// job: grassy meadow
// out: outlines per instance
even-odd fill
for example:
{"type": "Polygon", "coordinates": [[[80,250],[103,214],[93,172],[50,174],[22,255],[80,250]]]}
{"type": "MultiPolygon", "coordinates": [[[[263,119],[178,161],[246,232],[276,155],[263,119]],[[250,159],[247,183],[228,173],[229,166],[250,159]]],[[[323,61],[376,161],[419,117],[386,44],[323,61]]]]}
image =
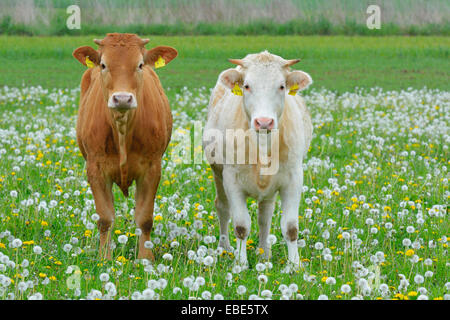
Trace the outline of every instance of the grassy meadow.
{"type": "MultiPolygon", "coordinates": [[[[0,232],[0,299],[344,299],[393,299],[397,300],[450,299],[448,247],[449,236],[448,207],[450,98],[449,59],[450,42],[448,37],[282,37],[260,36],[168,37],[152,36],[148,47],[163,44],[179,49],[179,57],[157,72],[169,97],[174,119],[173,138],[164,157],[162,176],[156,201],[151,245],[156,258],[154,262],[136,259],[139,231],[134,222],[134,186],[127,200],[114,186],[116,217],[112,238],[114,248],[112,261],[99,260],[97,218],[92,193],[87,182],[84,161],[76,144],[75,127],[79,97],[79,81],[85,68],[70,55],[80,45],[95,45],[90,37],[30,37],[0,36],[0,232]],[[302,58],[296,67],[309,73],[314,81],[312,88],[302,94],[312,115],[314,130],[310,151],[304,161],[304,186],[299,213],[299,250],[302,266],[298,271],[286,268],[287,252],[280,228],[280,203],[278,199],[271,229],[272,257],[270,261],[263,260],[258,249],[257,204],[249,198],[248,205],[252,218],[252,227],[247,245],[249,266],[243,267],[235,263],[233,252],[225,252],[217,248],[219,234],[218,221],[214,206],[215,190],[211,170],[207,164],[184,164],[176,150],[183,136],[190,135],[196,121],[205,122],[209,95],[220,71],[231,66],[226,60],[264,49],[287,58],[302,58]]],[[[194,145],[183,150],[188,154],[200,153],[202,148],[194,145]]],[[[234,234],[230,228],[230,241],[235,247],[234,234]]]]}
{"type": "MultiPolygon", "coordinates": [[[[146,35],[140,35],[151,39],[148,48],[159,45],[171,45],[179,51],[179,56],[166,68],[157,71],[164,86],[179,89],[185,87],[213,87],[220,71],[233,66],[226,59],[231,58],[243,58],[247,53],[258,52],[266,49],[285,58],[301,58],[301,62],[294,66],[313,75],[314,88],[325,88],[342,93],[360,88],[382,87],[391,90],[428,87],[447,90],[449,86],[450,54],[450,37],[390,37],[308,36],[215,36],[169,37],[146,35]]],[[[72,57],[73,50],[80,46],[89,45],[96,48],[93,39],[102,36],[64,37],[34,37],[0,36],[0,85],[19,86],[35,86],[40,85],[46,88],[73,88],[78,86],[84,67],[72,57]]]]}

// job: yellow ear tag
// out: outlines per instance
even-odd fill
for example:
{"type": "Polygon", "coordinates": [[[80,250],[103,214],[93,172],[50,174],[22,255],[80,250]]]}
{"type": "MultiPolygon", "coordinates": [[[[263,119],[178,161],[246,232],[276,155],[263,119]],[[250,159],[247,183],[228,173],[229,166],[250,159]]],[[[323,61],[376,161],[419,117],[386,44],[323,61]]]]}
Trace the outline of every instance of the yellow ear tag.
{"type": "Polygon", "coordinates": [[[294,84],[294,85],[290,87],[289,92],[288,94],[291,95],[295,96],[297,92],[298,88],[299,90],[299,86],[298,84],[294,84]]]}
{"type": "Polygon", "coordinates": [[[232,93],[236,95],[241,96],[243,95],[243,93],[241,89],[236,82],[235,85],[232,90],[232,93]]]}
{"type": "Polygon", "coordinates": [[[155,63],[155,69],[160,68],[165,66],[165,62],[164,57],[163,59],[160,55],[158,59],[155,63]]]}
{"type": "Polygon", "coordinates": [[[94,67],[94,63],[90,60],[88,56],[86,56],[85,63],[86,61],[86,65],[88,68],[92,68],[94,67]]]}

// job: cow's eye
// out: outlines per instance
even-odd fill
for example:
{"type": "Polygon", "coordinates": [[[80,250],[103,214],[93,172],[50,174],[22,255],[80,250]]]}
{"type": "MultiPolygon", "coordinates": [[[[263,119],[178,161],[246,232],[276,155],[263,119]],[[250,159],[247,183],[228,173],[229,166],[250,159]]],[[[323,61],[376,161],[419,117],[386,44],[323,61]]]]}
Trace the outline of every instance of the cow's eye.
{"type": "Polygon", "coordinates": [[[101,69],[104,70],[106,69],[106,65],[103,63],[101,63],[101,69]]]}
{"type": "Polygon", "coordinates": [[[138,67],[140,69],[142,69],[144,64],[141,62],[138,67]]]}
{"type": "Polygon", "coordinates": [[[282,84],[280,87],[280,90],[284,90],[285,88],[284,84],[283,86],[282,84]]]}
{"type": "Polygon", "coordinates": [[[245,84],[244,87],[246,90],[250,90],[248,89],[250,88],[248,84],[245,84]]]}

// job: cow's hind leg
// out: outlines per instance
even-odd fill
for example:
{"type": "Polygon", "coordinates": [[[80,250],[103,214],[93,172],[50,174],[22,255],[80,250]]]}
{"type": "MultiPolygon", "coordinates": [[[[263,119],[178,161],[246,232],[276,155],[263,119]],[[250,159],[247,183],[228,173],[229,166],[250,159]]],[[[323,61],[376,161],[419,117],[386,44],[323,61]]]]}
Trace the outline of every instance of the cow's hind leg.
{"type": "Polygon", "coordinates": [[[114,208],[114,200],[112,190],[112,183],[111,179],[107,178],[100,169],[100,165],[97,163],[87,163],[87,175],[94,198],[96,211],[99,216],[97,223],[100,235],[100,245],[99,254],[102,259],[106,258],[111,259],[111,250],[109,246],[110,234],[115,215],[114,208]]]}
{"type": "Polygon", "coordinates": [[[136,206],[135,215],[136,223],[142,232],[139,241],[139,249],[138,258],[141,259],[155,260],[153,254],[150,248],[146,247],[145,243],[150,240],[150,235],[153,224],[153,219],[154,201],[161,175],[161,162],[154,164],[147,170],[143,176],[138,179],[136,191],[136,206]]]}
{"type": "Polygon", "coordinates": [[[228,251],[231,249],[229,238],[228,228],[230,219],[229,203],[223,186],[222,168],[217,165],[210,165],[213,171],[215,184],[216,188],[216,192],[215,205],[219,219],[220,235],[219,242],[219,246],[228,251]]]}

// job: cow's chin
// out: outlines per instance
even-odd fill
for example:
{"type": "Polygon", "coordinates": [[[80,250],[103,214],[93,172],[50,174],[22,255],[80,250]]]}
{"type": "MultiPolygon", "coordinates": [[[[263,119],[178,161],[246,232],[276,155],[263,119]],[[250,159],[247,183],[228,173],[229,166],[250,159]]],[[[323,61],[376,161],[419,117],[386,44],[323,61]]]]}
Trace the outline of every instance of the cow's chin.
{"type": "Polygon", "coordinates": [[[137,109],[137,106],[128,107],[128,106],[123,107],[117,106],[119,107],[109,107],[110,110],[114,113],[118,113],[122,114],[131,112],[137,109]]]}
{"type": "Polygon", "coordinates": [[[252,129],[258,134],[269,134],[274,130],[276,129],[252,129]]]}

